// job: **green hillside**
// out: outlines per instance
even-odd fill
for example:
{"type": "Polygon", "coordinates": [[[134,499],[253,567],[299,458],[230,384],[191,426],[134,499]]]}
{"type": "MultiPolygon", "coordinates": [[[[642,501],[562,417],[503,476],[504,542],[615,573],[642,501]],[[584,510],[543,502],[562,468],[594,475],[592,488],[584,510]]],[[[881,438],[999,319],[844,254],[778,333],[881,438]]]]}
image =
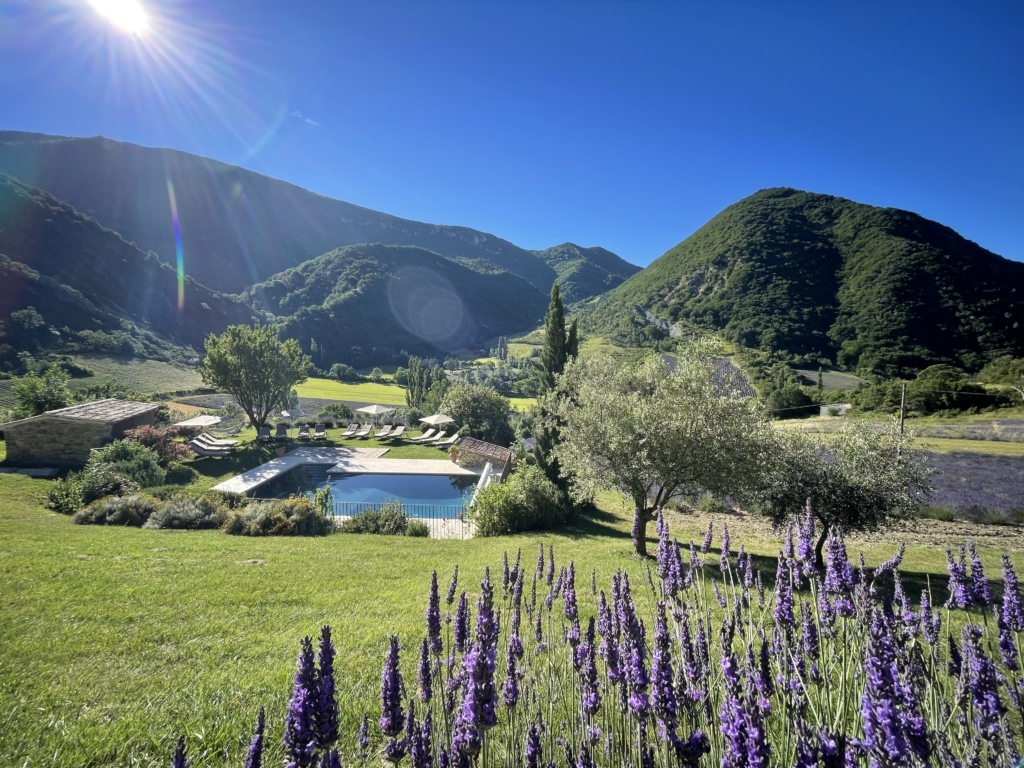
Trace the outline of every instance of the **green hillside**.
{"type": "Polygon", "coordinates": [[[176,258],[167,182],[174,183],[186,270],[197,282],[215,289],[234,293],[340,246],[371,242],[418,246],[455,259],[476,260],[517,275],[546,295],[557,273],[534,254],[492,235],[463,227],[426,224],[396,217],[319,195],[286,182],[217,161],[174,150],[149,148],[99,137],[73,138],[0,130],[0,171],[47,191],[172,264],[176,258]]]}
{"type": "Polygon", "coordinates": [[[572,243],[566,243],[548,249],[533,252],[556,271],[563,301],[569,305],[608,292],[642,269],[641,268],[600,247],[583,248],[572,243]]]}
{"type": "Polygon", "coordinates": [[[422,248],[374,244],[349,246],[332,251],[247,290],[244,297],[282,322],[285,335],[297,338],[319,366],[340,362],[356,365],[382,363],[392,359],[403,362],[411,354],[432,355],[476,347],[488,339],[513,334],[536,325],[546,310],[546,298],[521,278],[511,274],[479,272],[422,248]]]}
{"type": "Polygon", "coordinates": [[[67,351],[127,353],[140,352],[159,357],[163,349],[176,345],[200,349],[207,334],[223,330],[229,323],[250,323],[255,313],[234,297],[217,294],[187,278],[184,285],[184,307],[178,308],[178,277],[173,269],[48,193],[27,186],[0,173],[0,346],[6,346],[1,356],[9,357],[13,352],[62,347],[67,351]]]}
{"type": "Polygon", "coordinates": [[[586,310],[585,321],[588,328],[637,344],[696,329],[715,331],[742,347],[786,353],[793,362],[815,367],[823,358],[847,369],[892,375],[947,361],[974,371],[1001,354],[1024,355],[1024,265],[998,256],[965,239],[951,229],[910,212],[860,204],[841,198],[784,188],[765,189],[725,209],[703,227],[586,310]]]}

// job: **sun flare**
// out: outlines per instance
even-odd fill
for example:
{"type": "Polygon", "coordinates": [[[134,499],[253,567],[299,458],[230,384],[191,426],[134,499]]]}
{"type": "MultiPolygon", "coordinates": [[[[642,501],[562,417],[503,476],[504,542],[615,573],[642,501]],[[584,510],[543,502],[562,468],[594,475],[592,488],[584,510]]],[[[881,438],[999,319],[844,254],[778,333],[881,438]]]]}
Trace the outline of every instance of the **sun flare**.
{"type": "Polygon", "coordinates": [[[148,28],[148,21],[146,13],[142,5],[136,0],[90,0],[91,5],[101,15],[125,32],[136,34],[142,34],[148,28]]]}

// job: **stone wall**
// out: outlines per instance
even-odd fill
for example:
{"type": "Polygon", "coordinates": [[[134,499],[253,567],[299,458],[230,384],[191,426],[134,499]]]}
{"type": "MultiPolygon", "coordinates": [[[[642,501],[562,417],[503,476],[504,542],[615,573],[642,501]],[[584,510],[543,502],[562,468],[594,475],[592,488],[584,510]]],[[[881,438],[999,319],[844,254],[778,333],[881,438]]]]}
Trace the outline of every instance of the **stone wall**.
{"type": "Polygon", "coordinates": [[[79,467],[86,463],[91,449],[107,444],[113,439],[111,424],[82,420],[53,418],[46,415],[17,424],[8,425],[5,429],[7,460],[11,464],[24,466],[79,467]]]}
{"type": "Polygon", "coordinates": [[[140,414],[134,417],[118,422],[112,426],[112,433],[113,439],[121,439],[126,431],[147,425],[151,425],[156,421],[157,411],[154,410],[149,412],[140,414]]]}

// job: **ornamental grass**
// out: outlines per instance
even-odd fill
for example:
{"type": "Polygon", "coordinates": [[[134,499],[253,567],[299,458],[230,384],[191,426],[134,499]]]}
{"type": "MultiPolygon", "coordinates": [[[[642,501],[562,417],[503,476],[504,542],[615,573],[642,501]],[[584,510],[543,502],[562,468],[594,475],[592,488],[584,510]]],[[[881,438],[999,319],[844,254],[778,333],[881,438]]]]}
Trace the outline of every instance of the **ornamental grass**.
{"type": "MultiPolygon", "coordinates": [[[[620,570],[603,589],[592,572],[581,578],[574,562],[556,564],[554,552],[541,546],[535,565],[506,555],[498,573],[485,572],[474,602],[463,588],[457,566],[443,595],[435,571],[429,582],[423,640],[406,648],[392,635],[383,650],[379,710],[364,717],[357,733],[339,734],[330,627],[324,627],[316,650],[311,637],[302,640],[292,696],[285,717],[284,751],[292,768],[380,764],[430,768],[507,766],[585,768],[597,766],[678,767],[1013,766],[1019,761],[1024,693],[1020,639],[1024,617],[1016,574],[1004,555],[1002,598],[994,601],[981,562],[970,543],[949,554],[949,600],[939,607],[928,589],[912,602],[899,572],[903,549],[873,571],[850,561],[839,529],[828,532],[823,569],[816,568],[814,519],[810,514],[790,526],[770,590],[742,546],[734,552],[725,528],[715,558],[711,528],[700,545],[680,546],[659,515],[657,556],[635,579],[620,570]],[[587,616],[580,603],[597,607],[587,616]],[[953,611],[972,611],[951,621],[953,611]]],[[[265,717],[261,709],[245,765],[254,768],[262,764],[265,717]]],[[[187,766],[184,741],[179,741],[174,766],[187,766]]]]}

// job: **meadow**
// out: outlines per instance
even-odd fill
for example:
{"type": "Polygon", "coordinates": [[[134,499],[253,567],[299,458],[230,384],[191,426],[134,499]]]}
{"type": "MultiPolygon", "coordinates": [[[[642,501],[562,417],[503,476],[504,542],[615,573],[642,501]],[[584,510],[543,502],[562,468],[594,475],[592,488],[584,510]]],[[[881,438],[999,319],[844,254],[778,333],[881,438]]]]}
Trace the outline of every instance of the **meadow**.
{"type": "MultiPolygon", "coordinates": [[[[362,714],[379,715],[378,689],[382,651],[389,633],[398,633],[409,665],[423,629],[423,611],[431,570],[436,569],[443,585],[457,562],[471,602],[485,565],[497,570],[504,552],[522,548],[525,561],[533,562],[539,544],[553,545],[560,565],[572,558],[582,583],[593,570],[604,586],[619,567],[628,572],[636,585],[643,585],[647,566],[631,554],[628,509],[619,497],[601,496],[595,509],[560,532],[460,541],[345,535],[308,539],[233,537],[210,531],[167,531],[81,526],[43,508],[48,482],[0,474],[0,577],[4,604],[0,616],[0,765],[167,765],[176,734],[186,733],[193,766],[240,765],[256,709],[266,705],[272,762],[279,761],[284,716],[299,638],[328,622],[334,629],[342,748],[349,763],[362,714]]],[[[869,566],[890,558],[900,537],[910,541],[902,570],[911,595],[929,584],[944,600],[945,562],[941,548],[972,537],[990,574],[998,574],[998,553],[1008,550],[1019,568],[1024,564],[1024,538],[1017,529],[930,521],[894,533],[849,540],[852,554],[863,550],[869,566]]],[[[699,542],[708,523],[729,525],[735,547],[743,542],[767,584],[771,583],[781,539],[760,520],[743,514],[672,514],[669,519],[672,535],[699,542]]],[[[236,470],[223,458],[193,462],[207,483],[236,470]]],[[[594,598],[580,588],[580,614],[594,612],[594,598]]],[[[252,445],[246,463],[274,447],[252,445]]],[[[403,451],[430,452],[424,447],[407,446],[403,451]]]]}

